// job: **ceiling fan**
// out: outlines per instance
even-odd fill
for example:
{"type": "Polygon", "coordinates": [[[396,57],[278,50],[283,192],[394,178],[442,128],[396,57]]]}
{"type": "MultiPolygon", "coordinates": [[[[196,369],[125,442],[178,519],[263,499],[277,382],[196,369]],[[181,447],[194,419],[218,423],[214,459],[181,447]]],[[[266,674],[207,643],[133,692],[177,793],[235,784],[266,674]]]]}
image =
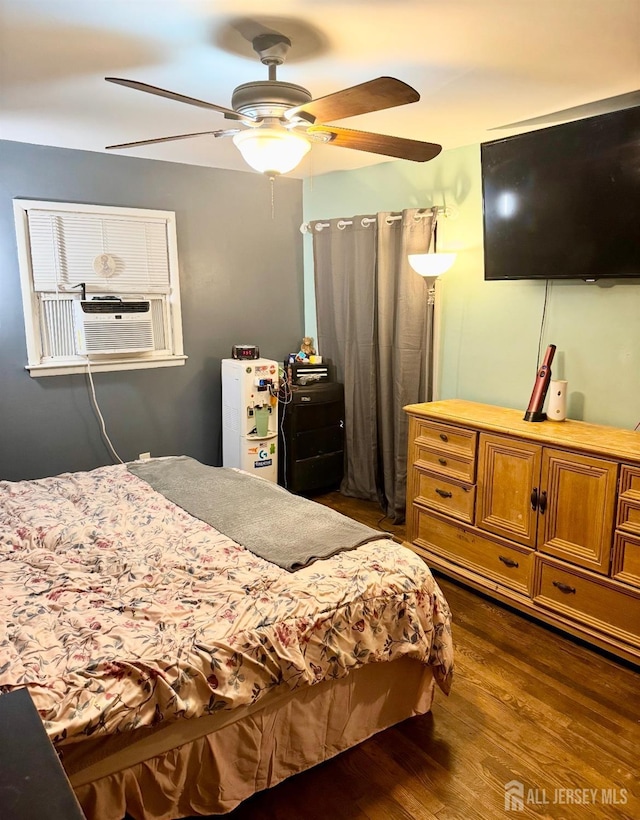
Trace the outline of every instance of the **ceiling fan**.
{"type": "Polygon", "coordinates": [[[281,33],[266,33],[253,37],[252,44],[262,63],[268,67],[268,80],[245,83],[235,88],[232,95],[231,109],[133,80],[107,77],[107,81],[177,101],[216,111],[235,123],[236,127],[170,136],[106,146],[107,150],[123,149],[205,135],[216,138],[231,137],[247,163],[256,170],[272,176],[293,170],[315,142],[419,162],[431,160],[443,150],[439,144],[343,128],[326,124],[332,121],[415,102],[421,98],[418,92],[402,81],[389,77],[382,77],[315,99],[305,87],[277,80],[276,70],[285,60],[292,41],[281,33]]]}

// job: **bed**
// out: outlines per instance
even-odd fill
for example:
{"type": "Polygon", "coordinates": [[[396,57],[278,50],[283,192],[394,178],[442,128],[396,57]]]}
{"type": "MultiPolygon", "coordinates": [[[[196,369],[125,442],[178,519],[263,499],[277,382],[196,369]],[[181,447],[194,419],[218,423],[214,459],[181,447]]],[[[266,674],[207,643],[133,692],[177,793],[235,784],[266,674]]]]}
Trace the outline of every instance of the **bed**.
{"type": "Polygon", "coordinates": [[[225,814],[252,794],[327,759],[402,720],[429,711],[437,686],[446,694],[451,686],[453,663],[449,607],[426,565],[413,552],[367,528],[334,547],[334,528],[351,520],[249,474],[211,467],[181,457],[153,460],[164,477],[159,484],[129,463],[23,482],[0,482],[0,693],[27,687],[87,817],[93,820],[166,820],[200,814],[225,814]],[[181,495],[188,484],[178,470],[192,469],[202,496],[193,508],[181,495]],[[329,517],[326,555],[309,554],[309,544],[324,532],[318,507],[329,517]],[[301,554],[288,561],[260,555],[271,541],[282,554],[296,551],[293,534],[301,541],[301,554]],[[231,504],[217,488],[229,480],[245,482],[231,504]],[[263,543],[252,544],[248,532],[258,521],[263,543]]]}

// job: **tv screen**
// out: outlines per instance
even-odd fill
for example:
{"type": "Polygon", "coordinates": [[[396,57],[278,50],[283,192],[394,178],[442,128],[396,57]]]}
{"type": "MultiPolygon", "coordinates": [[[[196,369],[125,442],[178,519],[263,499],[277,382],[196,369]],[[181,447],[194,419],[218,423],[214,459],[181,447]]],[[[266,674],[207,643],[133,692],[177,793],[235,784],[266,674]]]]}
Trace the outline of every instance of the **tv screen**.
{"type": "Polygon", "coordinates": [[[582,279],[587,281],[607,278],[640,277],[640,106],[481,144],[485,280],[521,279],[582,279]]]}

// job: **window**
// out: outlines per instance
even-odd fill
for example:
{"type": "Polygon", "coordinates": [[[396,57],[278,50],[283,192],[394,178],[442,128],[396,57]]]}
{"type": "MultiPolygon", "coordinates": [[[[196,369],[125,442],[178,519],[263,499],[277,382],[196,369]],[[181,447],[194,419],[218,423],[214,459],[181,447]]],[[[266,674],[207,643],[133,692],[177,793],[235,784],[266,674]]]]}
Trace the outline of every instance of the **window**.
{"type": "Polygon", "coordinates": [[[13,200],[27,342],[27,368],[32,376],[58,375],[84,371],[89,356],[93,372],[184,365],[175,218],[174,212],[23,200],[13,200]]]}

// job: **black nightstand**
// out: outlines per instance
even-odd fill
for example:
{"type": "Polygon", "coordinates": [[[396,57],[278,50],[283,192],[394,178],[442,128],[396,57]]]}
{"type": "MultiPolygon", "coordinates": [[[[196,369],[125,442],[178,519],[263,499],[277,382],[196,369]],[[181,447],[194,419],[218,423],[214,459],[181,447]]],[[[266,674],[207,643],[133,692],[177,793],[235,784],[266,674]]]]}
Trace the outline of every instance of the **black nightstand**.
{"type": "Polygon", "coordinates": [[[338,488],[344,473],[344,384],[333,382],[325,382],[305,386],[292,385],[292,397],[289,403],[280,405],[281,421],[279,427],[278,482],[295,494],[311,494],[338,488]]]}

